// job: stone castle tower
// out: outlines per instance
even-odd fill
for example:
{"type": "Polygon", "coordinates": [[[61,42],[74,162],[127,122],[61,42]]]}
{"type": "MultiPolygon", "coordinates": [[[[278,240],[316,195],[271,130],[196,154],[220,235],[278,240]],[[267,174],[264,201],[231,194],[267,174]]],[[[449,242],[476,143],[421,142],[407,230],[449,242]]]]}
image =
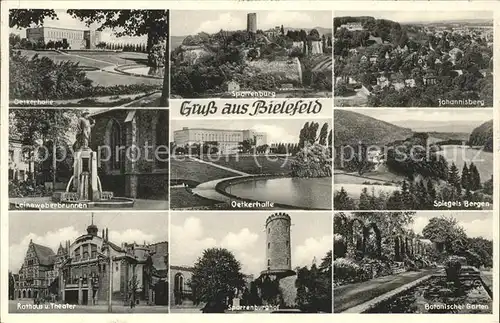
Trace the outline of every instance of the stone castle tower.
{"type": "Polygon", "coordinates": [[[256,33],[257,29],[257,14],[255,13],[248,13],[247,16],[247,32],[249,32],[256,33]]]}
{"type": "Polygon", "coordinates": [[[291,270],[291,245],[290,241],[291,233],[290,235],[291,219],[287,213],[275,213],[267,218],[265,227],[266,229],[266,266],[267,270],[277,274],[287,272],[291,270]]]}
{"type": "Polygon", "coordinates": [[[267,218],[265,227],[266,233],[266,270],[262,271],[260,276],[263,280],[267,277],[273,281],[277,280],[281,293],[281,297],[283,304],[291,307],[295,306],[297,293],[295,283],[297,278],[296,273],[292,268],[291,261],[291,219],[288,214],[279,212],[271,215],[267,218]]]}

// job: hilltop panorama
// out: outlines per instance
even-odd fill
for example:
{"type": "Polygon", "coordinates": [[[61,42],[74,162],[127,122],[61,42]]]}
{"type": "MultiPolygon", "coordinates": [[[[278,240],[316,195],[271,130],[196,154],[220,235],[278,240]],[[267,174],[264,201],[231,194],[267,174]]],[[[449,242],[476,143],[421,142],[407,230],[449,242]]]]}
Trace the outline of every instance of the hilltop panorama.
{"type": "Polygon", "coordinates": [[[389,20],[365,16],[361,17],[346,16],[334,18],[335,101],[338,106],[401,107],[430,107],[459,106],[492,107],[493,101],[493,20],[481,20],[403,24],[389,20]]]}
{"type": "Polygon", "coordinates": [[[259,91],[267,93],[266,97],[332,97],[332,32],[330,28],[315,27],[310,29],[285,27],[281,25],[265,30],[258,29],[257,13],[248,13],[247,18],[247,29],[231,31],[223,30],[213,34],[202,32],[195,35],[181,36],[173,36],[171,43],[172,47],[171,62],[172,93],[178,97],[235,97],[235,93],[259,91]]]}

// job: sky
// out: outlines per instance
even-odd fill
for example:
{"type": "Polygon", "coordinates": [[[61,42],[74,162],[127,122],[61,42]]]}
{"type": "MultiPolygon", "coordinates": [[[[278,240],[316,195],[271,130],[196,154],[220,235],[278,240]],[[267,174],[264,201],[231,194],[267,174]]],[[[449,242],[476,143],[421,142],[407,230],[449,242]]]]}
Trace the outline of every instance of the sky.
{"type": "Polygon", "coordinates": [[[441,212],[417,212],[412,227],[416,233],[422,233],[423,228],[427,225],[429,220],[434,217],[439,217],[443,215],[448,216],[446,217],[452,216],[458,220],[460,225],[462,226],[469,237],[481,237],[492,240],[493,238],[493,232],[494,224],[492,212],[449,212],[445,213],[441,212]]]}
{"type": "MultiPolygon", "coordinates": [[[[221,30],[245,30],[247,26],[247,15],[250,11],[225,11],[227,12],[205,10],[201,11],[196,11],[171,11],[171,36],[181,36],[194,35],[202,32],[211,33],[215,33],[221,30]]],[[[257,29],[265,30],[279,26],[308,29],[309,28],[320,27],[332,29],[332,15],[331,11],[251,11],[257,14],[257,29]]]]}
{"type": "MultiPolygon", "coordinates": [[[[55,11],[57,15],[58,20],[53,20],[49,18],[46,19],[43,24],[44,27],[55,27],[62,28],[84,30],[95,29],[99,26],[96,24],[94,24],[89,27],[78,19],[74,18],[67,13],[66,10],[56,9],[55,11]]],[[[121,43],[125,43],[142,44],[147,42],[147,36],[135,37],[122,37],[118,38],[114,36],[112,30],[108,29],[101,32],[101,41],[108,42],[121,43]]],[[[10,33],[19,34],[21,38],[26,38],[26,29],[22,29],[10,28],[10,33]]],[[[35,24],[31,27],[37,27],[35,24]]]]}
{"type": "Polygon", "coordinates": [[[432,109],[428,108],[422,109],[378,109],[357,109],[355,112],[359,113],[403,127],[410,128],[415,131],[428,131],[432,130],[441,131],[448,129],[452,131],[454,127],[457,132],[470,132],[475,128],[485,122],[493,119],[493,115],[491,109],[484,109],[480,108],[476,109],[432,109]]]}
{"type": "MultiPolygon", "coordinates": [[[[268,212],[171,212],[171,231],[170,264],[180,266],[192,266],[202,254],[203,250],[214,247],[223,247],[231,251],[242,266],[242,273],[247,274],[252,274],[257,278],[261,271],[265,269],[265,250],[266,246],[265,229],[265,220],[274,213],[268,212]]],[[[321,264],[321,260],[332,247],[332,212],[301,212],[288,212],[292,220],[291,235],[292,269],[298,266],[310,266],[315,256],[317,265],[321,264]]]]}
{"type": "Polygon", "coordinates": [[[379,19],[385,19],[403,23],[415,22],[454,21],[468,19],[491,19],[493,23],[493,11],[417,11],[411,10],[413,11],[335,11],[335,17],[350,16],[370,16],[379,19]]]}
{"type": "Polygon", "coordinates": [[[493,214],[492,212],[446,212],[424,211],[416,211],[414,217],[414,221],[410,226],[416,234],[421,234],[423,229],[428,223],[431,218],[444,216],[457,218],[459,225],[463,227],[468,237],[482,237],[486,239],[493,240],[494,227],[493,214]]]}
{"type": "Polygon", "coordinates": [[[259,132],[263,132],[267,133],[267,140],[270,144],[280,142],[298,142],[298,138],[300,131],[306,122],[314,121],[320,124],[318,132],[326,121],[329,125],[329,131],[331,128],[332,121],[328,119],[312,119],[308,120],[304,119],[271,119],[267,120],[259,119],[254,120],[250,119],[240,120],[236,119],[229,122],[226,120],[172,120],[170,128],[171,130],[171,138],[173,138],[173,131],[180,130],[184,127],[195,128],[222,129],[233,130],[244,130],[251,129],[259,132]]]}
{"type": "MultiPolygon", "coordinates": [[[[67,240],[73,241],[78,237],[86,233],[86,228],[91,222],[91,212],[54,212],[50,213],[34,212],[11,213],[9,219],[9,270],[17,272],[22,264],[31,238],[34,243],[52,248],[55,253],[59,245],[67,240]]],[[[107,227],[109,238],[113,243],[119,245],[123,242],[152,243],[164,241],[168,241],[168,216],[166,212],[135,212],[94,212],[94,224],[98,227],[100,236],[103,229],[107,227]]]]}

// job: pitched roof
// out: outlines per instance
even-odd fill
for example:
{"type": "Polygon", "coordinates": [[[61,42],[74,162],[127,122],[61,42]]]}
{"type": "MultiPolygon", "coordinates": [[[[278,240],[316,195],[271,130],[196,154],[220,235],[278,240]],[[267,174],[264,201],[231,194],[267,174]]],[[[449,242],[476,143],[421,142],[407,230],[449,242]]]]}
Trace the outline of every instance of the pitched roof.
{"type": "Polygon", "coordinates": [[[41,245],[33,243],[33,247],[38,259],[40,265],[46,266],[50,266],[54,264],[55,256],[55,255],[52,249],[48,247],[41,245]]]}

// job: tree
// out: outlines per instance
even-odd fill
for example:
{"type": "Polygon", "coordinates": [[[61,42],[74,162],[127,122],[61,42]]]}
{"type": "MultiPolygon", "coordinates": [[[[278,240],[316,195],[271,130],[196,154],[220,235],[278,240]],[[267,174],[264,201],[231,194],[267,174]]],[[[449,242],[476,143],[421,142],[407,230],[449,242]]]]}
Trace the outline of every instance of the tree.
{"type": "Polygon", "coordinates": [[[328,127],[328,123],[325,122],[320,131],[319,140],[319,144],[325,146],[327,145],[328,127]]]}
{"type": "Polygon", "coordinates": [[[471,163],[469,168],[470,178],[470,189],[473,191],[480,189],[482,187],[480,175],[478,170],[475,164],[473,163],[471,163]]]}
{"type": "Polygon", "coordinates": [[[425,238],[443,246],[445,251],[451,254],[455,254],[460,251],[460,247],[464,244],[467,237],[464,229],[460,226],[455,218],[443,216],[439,217],[431,218],[426,226],[423,228],[422,233],[425,238]]]}
{"type": "Polygon", "coordinates": [[[464,163],[461,176],[461,185],[463,189],[470,189],[471,185],[470,186],[470,181],[469,170],[467,166],[467,163],[464,163]]]}
{"type": "Polygon", "coordinates": [[[28,28],[34,25],[42,25],[47,17],[53,20],[58,19],[54,9],[11,9],[9,13],[9,28],[28,28]]]}
{"type": "Polygon", "coordinates": [[[453,161],[453,163],[450,167],[448,179],[448,181],[456,190],[459,195],[461,192],[461,181],[458,170],[458,169],[453,161]]]}
{"type": "Polygon", "coordinates": [[[10,270],[8,274],[9,275],[8,288],[8,298],[11,299],[15,299],[15,281],[13,273],[10,270]]]}
{"type": "Polygon", "coordinates": [[[193,269],[193,274],[191,280],[191,286],[199,301],[210,303],[214,306],[219,306],[225,304],[226,298],[232,298],[236,289],[241,290],[244,286],[243,274],[241,272],[241,266],[232,253],[226,249],[222,248],[210,248],[203,251],[202,255],[196,262],[193,269]]]}
{"type": "Polygon", "coordinates": [[[340,210],[354,210],[355,208],[354,200],[348,196],[348,195],[344,188],[342,187],[340,191],[336,192],[334,196],[334,208],[340,210]]]}

